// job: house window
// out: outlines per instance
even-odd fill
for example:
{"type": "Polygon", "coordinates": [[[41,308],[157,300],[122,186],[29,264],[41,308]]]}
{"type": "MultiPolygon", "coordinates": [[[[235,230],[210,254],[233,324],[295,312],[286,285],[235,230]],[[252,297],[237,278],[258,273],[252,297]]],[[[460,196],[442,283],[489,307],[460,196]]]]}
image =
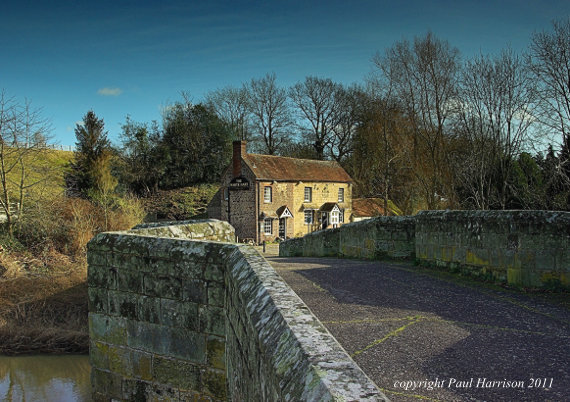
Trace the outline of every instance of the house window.
{"type": "Polygon", "coordinates": [[[330,214],[330,224],[334,225],[338,225],[339,221],[339,211],[337,210],[332,210],[330,214]]]}
{"type": "Polygon", "coordinates": [[[311,202],[312,200],[312,187],[305,187],[304,190],[304,202],[311,202]]]}
{"type": "Polygon", "coordinates": [[[340,203],[344,202],[344,188],[339,188],[338,193],[338,202],[340,203]]]}
{"type": "Polygon", "coordinates": [[[228,200],[229,198],[229,190],[228,188],[224,188],[223,193],[224,200],[228,200]]]}
{"type": "Polygon", "coordinates": [[[268,235],[272,235],[272,224],[273,220],[271,219],[264,219],[264,234],[268,235]]]}
{"type": "Polygon", "coordinates": [[[272,201],[272,188],[269,186],[265,186],[264,189],[264,202],[267,203],[271,203],[272,201]]]}
{"type": "Polygon", "coordinates": [[[343,209],[341,209],[339,215],[339,221],[340,223],[344,223],[344,214],[345,210],[343,209]]]}
{"type": "Polygon", "coordinates": [[[312,224],[313,222],[313,211],[311,210],[305,210],[304,213],[304,220],[305,224],[312,224]]]}

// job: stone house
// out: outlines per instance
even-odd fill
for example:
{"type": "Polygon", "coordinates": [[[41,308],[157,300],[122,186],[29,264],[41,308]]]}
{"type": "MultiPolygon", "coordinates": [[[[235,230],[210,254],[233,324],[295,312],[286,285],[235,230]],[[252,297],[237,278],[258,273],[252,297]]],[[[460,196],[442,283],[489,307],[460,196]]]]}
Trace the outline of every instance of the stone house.
{"type": "Polygon", "coordinates": [[[337,162],[300,159],[247,153],[245,141],[234,141],[233,146],[233,154],[232,165],[223,173],[221,190],[215,195],[208,208],[208,217],[228,221],[235,229],[239,241],[251,241],[257,243],[283,238],[299,237],[313,231],[339,226],[349,221],[352,213],[352,179],[337,162]]]}

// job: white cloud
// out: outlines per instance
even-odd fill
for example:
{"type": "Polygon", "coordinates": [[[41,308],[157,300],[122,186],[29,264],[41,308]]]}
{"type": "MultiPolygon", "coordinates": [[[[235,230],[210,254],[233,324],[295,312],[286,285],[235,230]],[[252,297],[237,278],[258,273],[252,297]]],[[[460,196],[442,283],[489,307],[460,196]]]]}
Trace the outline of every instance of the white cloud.
{"type": "Polygon", "coordinates": [[[104,96],[118,96],[122,94],[123,90],[119,88],[115,88],[105,87],[106,88],[102,88],[97,91],[98,94],[104,96]]]}

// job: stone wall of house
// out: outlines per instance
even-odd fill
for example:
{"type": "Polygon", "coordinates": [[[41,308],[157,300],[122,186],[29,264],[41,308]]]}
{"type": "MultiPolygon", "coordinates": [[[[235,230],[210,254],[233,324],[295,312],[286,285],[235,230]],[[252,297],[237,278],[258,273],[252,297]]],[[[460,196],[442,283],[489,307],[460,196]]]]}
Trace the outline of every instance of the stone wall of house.
{"type": "Polygon", "coordinates": [[[281,182],[259,181],[260,197],[260,215],[264,213],[269,217],[273,217],[272,230],[272,234],[266,234],[264,230],[263,221],[260,221],[261,229],[259,242],[274,241],[279,235],[279,220],[277,214],[276,215],[277,210],[283,206],[287,206],[293,215],[293,218],[287,218],[287,237],[289,238],[294,236],[294,223],[297,216],[293,209],[293,198],[292,198],[294,183],[290,182],[281,182]],[[264,187],[271,187],[272,197],[271,202],[265,202],[264,197],[264,187]]]}
{"type": "Polygon", "coordinates": [[[255,181],[253,174],[246,164],[242,162],[242,175],[250,181],[250,187],[248,191],[240,190],[230,191],[229,198],[231,219],[228,218],[228,200],[224,198],[224,190],[233,178],[231,168],[225,172],[221,190],[215,195],[216,199],[211,202],[208,209],[208,216],[228,221],[236,228],[236,233],[240,240],[252,238],[254,242],[273,241],[279,237],[279,221],[276,211],[283,206],[288,206],[294,218],[287,218],[287,238],[298,237],[321,228],[316,211],[313,224],[307,227],[304,220],[304,209],[318,210],[325,202],[333,202],[338,203],[340,208],[344,210],[344,222],[349,222],[352,214],[352,185],[347,183],[297,182],[255,181]],[[262,219],[256,220],[263,214],[273,219],[271,234],[266,234],[264,228],[262,219]],[[312,202],[304,202],[304,195],[305,187],[312,187],[312,202]],[[270,187],[272,192],[271,202],[264,202],[264,187],[270,187]],[[344,202],[338,202],[339,187],[344,189],[344,202]]]}
{"type": "Polygon", "coordinates": [[[315,232],[302,238],[288,240],[280,244],[280,256],[332,256],[366,258],[415,258],[418,263],[426,265],[435,265],[481,277],[518,286],[570,288],[570,212],[533,211],[424,211],[413,217],[380,217],[345,225],[338,229],[315,232]]]}
{"type": "Polygon", "coordinates": [[[344,221],[348,223],[352,212],[351,204],[352,192],[352,186],[347,183],[298,182],[289,182],[259,181],[259,214],[265,213],[268,217],[274,217],[273,230],[272,234],[265,234],[262,226],[259,242],[266,241],[274,241],[279,235],[279,222],[276,215],[276,211],[283,206],[287,206],[293,215],[293,218],[289,218],[287,224],[287,238],[300,237],[307,233],[320,229],[320,225],[317,221],[317,214],[315,213],[313,224],[307,227],[304,220],[304,213],[305,209],[318,210],[325,202],[333,202],[338,203],[340,208],[344,210],[344,221]],[[265,187],[270,187],[272,192],[272,198],[271,202],[265,202],[263,195],[265,187]],[[305,187],[312,187],[312,198],[311,202],[304,202],[304,197],[305,187]],[[338,194],[339,188],[344,188],[344,202],[338,202],[338,194]]]}
{"type": "Polygon", "coordinates": [[[383,400],[384,396],[356,365],[302,302],[254,249],[248,246],[221,242],[188,240],[170,224],[166,233],[161,226],[143,227],[131,232],[104,233],[96,236],[88,245],[88,263],[90,348],[93,394],[95,400],[341,400],[383,400]]]}
{"type": "MultiPolygon", "coordinates": [[[[229,199],[230,217],[228,217],[228,200],[222,200],[222,219],[227,220],[235,229],[240,242],[250,239],[256,242],[257,236],[257,222],[256,217],[258,213],[256,209],[258,195],[256,182],[253,174],[246,164],[242,162],[241,175],[249,181],[249,190],[229,190],[229,199]]],[[[230,182],[233,178],[231,168],[226,173],[222,188],[227,187],[230,182]]]]}
{"type": "Polygon", "coordinates": [[[373,259],[388,258],[415,258],[415,219],[411,217],[379,217],[355,223],[346,224],[339,228],[314,232],[301,238],[289,240],[280,244],[280,256],[334,256],[373,259]]]}
{"type": "Polygon", "coordinates": [[[313,231],[321,229],[316,212],[324,203],[331,202],[337,203],[340,208],[344,210],[344,222],[349,222],[352,212],[352,185],[348,183],[342,183],[306,182],[296,182],[293,188],[293,196],[295,200],[295,206],[296,210],[291,212],[299,219],[295,219],[295,225],[294,236],[299,237],[313,231]],[[315,210],[314,223],[308,228],[304,221],[304,212],[307,208],[315,210]],[[304,197],[305,187],[312,187],[312,198],[311,202],[304,202],[304,197]],[[344,188],[344,202],[339,202],[338,197],[338,192],[339,188],[344,188]]]}

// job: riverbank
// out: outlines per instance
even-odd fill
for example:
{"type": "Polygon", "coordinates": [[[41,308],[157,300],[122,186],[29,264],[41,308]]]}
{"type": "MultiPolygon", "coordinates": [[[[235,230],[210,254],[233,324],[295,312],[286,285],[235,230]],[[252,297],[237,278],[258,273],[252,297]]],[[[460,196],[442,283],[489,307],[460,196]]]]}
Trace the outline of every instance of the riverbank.
{"type": "Polygon", "coordinates": [[[57,354],[73,353],[78,354],[88,353],[88,314],[86,272],[85,263],[50,274],[26,273],[0,279],[0,354],[7,355],[34,354],[42,353],[57,354]]]}

